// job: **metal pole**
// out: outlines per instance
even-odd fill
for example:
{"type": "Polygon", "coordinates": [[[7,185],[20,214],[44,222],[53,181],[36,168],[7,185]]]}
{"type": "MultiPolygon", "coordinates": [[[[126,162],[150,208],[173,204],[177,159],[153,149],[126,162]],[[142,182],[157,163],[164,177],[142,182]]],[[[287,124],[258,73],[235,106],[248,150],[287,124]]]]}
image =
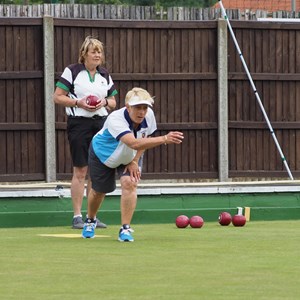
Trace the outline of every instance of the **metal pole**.
{"type": "Polygon", "coordinates": [[[56,181],[56,154],[55,131],[55,106],[52,97],[54,89],[54,24],[53,17],[44,15],[43,20],[43,28],[44,60],[44,72],[45,112],[45,150],[46,158],[45,156],[46,164],[46,182],[52,182],[56,181]]]}
{"type": "Polygon", "coordinates": [[[277,139],[273,129],[270,122],[263,105],[252,78],[246,63],[244,59],[241,51],[230,23],[223,5],[221,0],[219,2],[222,13],[224,17],[227,22],[228,28],[232,37],[234,43],[243,65],[251,85],[256,97],[258,103],[260,107],[268,126],[271,134],[278,150],[285,167],[291,180],[294,180],[293,176],[290,170],[286,160],[277,139]]]}
{"type": "Polygon", "coordinates": [[[291,9],[294,13],[296,10],[296,0],[291,0],[291,9]]]}

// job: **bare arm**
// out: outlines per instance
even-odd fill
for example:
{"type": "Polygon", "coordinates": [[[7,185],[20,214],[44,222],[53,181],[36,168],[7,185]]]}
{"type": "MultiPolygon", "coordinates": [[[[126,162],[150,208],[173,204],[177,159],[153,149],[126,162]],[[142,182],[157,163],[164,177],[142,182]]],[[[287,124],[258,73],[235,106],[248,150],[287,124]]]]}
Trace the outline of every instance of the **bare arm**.
{"type": "Polygon", "coordinates": [[[75,107],[76,105],[76,99],[71,99],[71,98],[67,96],[68,92],[58,87],[56,87],[53,97],[53,101],[57,104],[67,107],[75,107]]]}
{"type": "Polygon", "coordinates": [[[159,146],[163,144],[178,144],[182,143],[183,137],[184,139],[183,133],[176,131],[172,131],[167,134],[167,135],[155,137],[144,138],[136,139],[132,133],[129,133],[125,135],[121,138],[121,141],[131,148],[139,151],[140,150],[144,150],[152,148],[159,146]]]}
{"type": "Polygon", "coordinates": [[[136,154],[136,155],[133,160],[138,163],[139,160],[145,151],[146,150],[138,150],[136,154]]]}
{"type": "Polygon", "coordinates": [[[81,99],[73,99],[67,96],[68,92],[58,87],[56,87],[53,97],[53,101],[57,104],[61,105],[65,107],[79,107],[89,111],[94,111],[104,106],[106,106],[107,109],[112,110],[116,107],[116,101],[114,96],[110,97],[106,99],[102,99],[96,106],[91,106],[86,103],[86,98],[88,97],[85,97],[81,99]]]}
{"type": "Polygon", "coordinates": [[[132,162],[127,165],[124,172],[129,171],[130,175],[132,181],[138,182],[141,177],[140,171],[138,165],[138,161],[146,149],[155,148],[153,147],[159,146],[163,144],[178,144],[182,143],[183,138],[183,134],[180,132],[169,132],[167,135],[155,137],[142,138],[136,139],[132,133],[128,133],[121,138],[121,141],[131,148],[137,150],[137,153],[132,162]]]}
{"type": "Polygon", "coordinates": [[[106,108],[109,110],[114,110],[116,107],[116,100],[114,96],[110,96],[112,97],[108,97],[106,98],[107,104],[106,108]]]}

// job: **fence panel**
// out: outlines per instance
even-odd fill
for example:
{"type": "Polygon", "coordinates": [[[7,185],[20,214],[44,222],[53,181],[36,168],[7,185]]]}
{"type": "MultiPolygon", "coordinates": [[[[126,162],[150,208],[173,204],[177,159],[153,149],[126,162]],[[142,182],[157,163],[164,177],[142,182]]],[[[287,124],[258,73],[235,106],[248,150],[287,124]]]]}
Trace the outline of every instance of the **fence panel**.
{"type": "MultiPolygon", "coordinates": [[[[111,74],[118,90],[118,107],[124,106],[124,101],[127,91],[135,86],[143,87],[155,96],[155,110],[158,126],[158,135],[166,133],[170,130],[182,130],[186,136],[183,146],[175,146],[171,145],[149,150],[145,153],[143,178],[199,178],[204,177],[217,178],[217,94],[216,22],[201,23],[197,22],[141,22],[119,21],[69,20],[55,19],[56,79],[62,71],[64,67],[77,60],[78,50],[86,35],[92,34],[104,43],[106,52],[107,67],[111,74]],[[197,150],[190,149],[189,145],[195,145],[197,150]]],[[[58,108],[56,116],[57,125],[58,169],[58,178],[63,179],[71,172],[70,156],[66,156],[68,145],[62,142],[65,128],[65,114],[63,109],[58,108]]]]}
{"type": "MultiPolygon", "coordinates": [[[[297,138],[299,134],[299,119],[300,61],[298,46],[300,41],[299,24],[278,23],[274,24],[232,21],[233,28],[245,60],[255,83],[257,90],[282,150],[293,173],[297,176],[300,156],[297,138]]],[[[229,137],[231,146],[229,150],[230,172],[231,177],[243,176],[268,177],[269,172],[276,177],[286,177],[287,174],[278,151],[249,81],[245,75],[245,72],[231,38],[229,38],[229,137]]]]}
{"type": "Polygon", "coordinates": [[[0,165],[1,181],[45,180],[45,166],[44,159],[45,155],[44,151],[45,147],[44,130],[44,104],[43,81],[43,46],[40,42],[43,36],[42,27],[42,20],[40,19],[18,20],[11,22],[7,19],[0,19],[0,36],[1,41],[0,58],[1,62],[0,67],[0,84],[1,96],[0,125],[1,145],[0,149],[1,163],[0,165]]]}

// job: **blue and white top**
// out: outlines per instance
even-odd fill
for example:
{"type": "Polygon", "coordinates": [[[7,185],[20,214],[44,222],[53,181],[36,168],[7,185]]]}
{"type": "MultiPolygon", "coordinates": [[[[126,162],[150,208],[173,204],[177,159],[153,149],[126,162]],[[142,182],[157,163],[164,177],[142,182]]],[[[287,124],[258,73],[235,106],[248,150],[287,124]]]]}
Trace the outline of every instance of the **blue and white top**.
{"type": "Polygon", "coordinates": [[[131,132],[137,139],[142,138],[146,138],[155,132],[157,128],[156,120],[152,109],[149,107],[147,113],[143,122],[139,125],[137,129],[133,129],[133,123],[130,118],[126,107],[124,107],[111,113],[106,120],[102,129],[93,137],[92,144],[94,151],[96,155],[102,163],[111,168],[115,168],[121,165],[126,165],[130,163],[136,155],[137,151],[129,147],[120,140],[121,137],[131,132]]]}
{"type": "MultiPolygon", "coordinates": [[[[56,85],[57,86],[68,92],[68,97],[75,99],[81,99],[86,96],[92,95],[97,96],[100,100],[117,94],[114,84],[110,75],[106,69],[102,67],[97,67],[97,71],[93,79],[84,64],[76,63],[78,64],[72,64],[65,68],[56,85]]],[[[105,107],[101,107],[101,108],[95,111],[91,112],[81,108],[70,107],[66,107],[66,114],[70,116],[76,116],[91,117],[96,114],[102,116],[109,115],[105,107]]]]}

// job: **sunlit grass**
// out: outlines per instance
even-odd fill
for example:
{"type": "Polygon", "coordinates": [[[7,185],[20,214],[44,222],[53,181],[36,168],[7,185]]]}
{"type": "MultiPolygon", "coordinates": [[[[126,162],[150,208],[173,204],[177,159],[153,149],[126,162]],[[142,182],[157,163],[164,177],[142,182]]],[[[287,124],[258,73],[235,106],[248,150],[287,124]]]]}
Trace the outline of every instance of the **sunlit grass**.
{"type": "Polygon", "coordinates": [[[300,262],[299,264],[300,221],[268,222],[248,222],[245,227],[223,227],[215,222],[207,223],[200,229],[187,228],[177,229],[174,224],[133,225],[135,243],[121,243],[117,241],[118,226],[110,226],[106,229],[96,230],[97,239],[80,239],[80,232],[66,227],[0,229],[1,254],[0,259],[0,299],[147,299],[298,299],[299,294],[300,262]],[[75,234],[79,237],[69,237],[75,234]],[[53,235],[67,235],[59,237],[53,235]]]}

